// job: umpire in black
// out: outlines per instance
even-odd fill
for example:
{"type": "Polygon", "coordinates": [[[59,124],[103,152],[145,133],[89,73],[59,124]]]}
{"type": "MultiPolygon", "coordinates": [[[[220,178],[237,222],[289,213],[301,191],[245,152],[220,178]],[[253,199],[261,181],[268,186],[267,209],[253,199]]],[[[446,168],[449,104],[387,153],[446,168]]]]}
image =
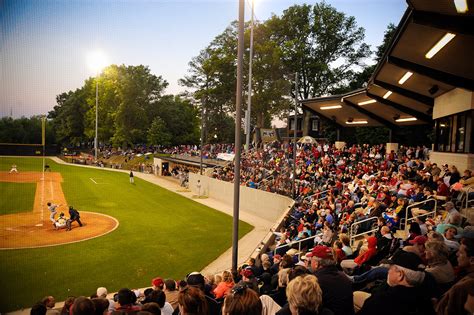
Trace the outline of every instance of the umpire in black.
{"type": "Polygon", "coordinates": [[[69,206],[69,213],[70,217],[67,221],[67,231],[70,231],[72,227],[72,223],[75,221],[77,221],[79,225],[80,226],[82,227],[83,225],[80,220],[80,215],[78,211],[71,206],[69,206]]]}

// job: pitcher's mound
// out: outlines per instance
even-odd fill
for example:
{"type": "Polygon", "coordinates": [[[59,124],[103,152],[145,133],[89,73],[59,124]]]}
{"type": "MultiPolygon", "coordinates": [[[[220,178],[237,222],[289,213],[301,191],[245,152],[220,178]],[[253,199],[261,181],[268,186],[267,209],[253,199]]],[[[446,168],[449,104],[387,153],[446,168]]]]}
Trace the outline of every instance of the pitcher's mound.
{"type": "Polygon", "coordinates": [[[117,228],[119,223],[116,219],[110,216],[98,213],[81,211],[81,221],[84,225],[80,228],[77,222],[73,222],[71,232],[64,229],[55,230],[48,216],[44,218],[42,222],[38,219],[38,213],[23,213],[4,215],[0,217],[0,249],[14,249],[42,247],[60,245],[82,241],[102,236],[111,232],[117,228]],[[36,225],[30,222],[35,222],[36,219],[36,225]]]}

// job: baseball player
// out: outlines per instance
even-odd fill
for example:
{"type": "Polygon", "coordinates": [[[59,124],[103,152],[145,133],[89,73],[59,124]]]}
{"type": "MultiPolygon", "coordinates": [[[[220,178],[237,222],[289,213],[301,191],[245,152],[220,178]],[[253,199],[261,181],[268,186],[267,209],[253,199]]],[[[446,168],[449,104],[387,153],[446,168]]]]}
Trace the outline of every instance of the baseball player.
{"type": "Polygon", "coordinates": [[[50,212],[50,221],[52,221],[54,228],[55,226],[56,221],[55,219],[55,215],[57,212],[57,208],[62,205],[57,205],[50,202],[48,202],[47,205],[50,212]]]}
{"type": "Polygon", "coordinates": [[[10,175],[12,173],[18,173],[17,166],[18,165],[14,164],[11,166],[11,170],[9,171],[10,175]]]}
{"type": "Polygon", "coordinates": [[[67,219],[65,217],[63,212],[61,212],[58,218],[54,224],[55,225],[55,229],[59,229],[67,227],[67,219]]]}

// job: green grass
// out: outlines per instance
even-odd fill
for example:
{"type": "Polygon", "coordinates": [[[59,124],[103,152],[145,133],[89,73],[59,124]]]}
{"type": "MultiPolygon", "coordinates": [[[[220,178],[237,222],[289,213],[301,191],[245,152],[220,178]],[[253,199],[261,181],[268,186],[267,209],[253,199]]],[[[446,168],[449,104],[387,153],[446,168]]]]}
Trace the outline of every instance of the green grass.
{"type": "Polygon", "coordinates": [[[23,212],[28,212],[33,210],[34,203],[34,199],[36,188],[36,183],[18,183],[0,182],[0,190],[1,194],[0,203],[0,215],[23,212]]]}
{"type": "MultiPolygon", "coordinates": [[[[54,295],[59,302],[69,296],[90,295],[100,286],[106,286],[110,292],[116,291],[123,287],[135,288],[149,286],[152,278],[158,276],[169,278],[180,279],[189,272],[200,270],[215,259],[231,245],[232,237],[232,218],[229,216],[135,177],[136,185],[129,185],[129,174],[57,164],[50,160],[48,162],[53,171],[61,172],[64,180],[62,186],[68,203],[80,210],[97,212],[110,215],[119,220],[120,226],[113,232],[97,239],[67,245],[36,249],[10,250],[0,251],[0,277],[2,281],[0,288],[0,313],[29,306],[46,295],[54,295]],[[98,178],[106,184],[96,185],[89,178],[98,178]]],[[[12,163],[17,164],[20,172],[26,170],[41,170],[41,158],[8,158],[0,157],[0,170],[8,170],[12,163]]],[[[241,237],[250,231],[252,226],[240,221],[239,235],[241,237]]]]}

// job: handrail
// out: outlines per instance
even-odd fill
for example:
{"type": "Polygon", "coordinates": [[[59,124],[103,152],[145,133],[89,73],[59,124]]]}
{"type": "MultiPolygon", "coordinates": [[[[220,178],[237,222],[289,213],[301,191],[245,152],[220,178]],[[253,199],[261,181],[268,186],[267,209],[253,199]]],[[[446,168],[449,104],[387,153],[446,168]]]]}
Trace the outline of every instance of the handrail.
{"type": "MultiPolygon", "coordinates": [[[[430,214],[435,214],[437,209],[438,201],[436,198],[431,198],[433,199],[428,199],[420,202],[414,203],[408,206],[407,207],[405,211],[404,224],[404,230],[408,232],[408,222],[411,221],[415,220],[415,218],[422,216],[426,216],[430,214]],[[408,219],[408,211],[417,206],[428,203],[429,202],[435,202],[433,210],[423,214],[408,219]]],[[[400,225],[402,222],[401,220],[400,225]]]]}
{"type": "Polygon", "coordinates": [[[274,251],[273,252],[275,256],[277,249],[285,247],[288,247],[288,249],[291,249],[294,244],[298,244],[298,252],[301,252],[301,243],[308,240],[313,239],[314,239],[322,234],[323,233],[319,233],[312,236],[306,237],[308,238],[300,239],[295,241],[291,241],[291,242],[284,245],[279,246],[275,247],[274,251]]]}
{"type": "Polygon", "coordinates": [[[466,194],[466,200],[465,207],[466,209],[469,208],[469,205],[471,201],[474,201],[474,198],[470,199],[469,198],[469,194],[474,192],[474,188],[470,187],[465,191],[464,191],[466,194]]]}
{"type": "Polygon", "coordinates": [[[328,189],[327,190],[319,192],[317,192],[311,195],[304,198],[303,200],[305,200],[313,197],[313,196],[321,194],[326,193],[331,190],[328,189]]]}
{"type": "Polygon", "coordinates": [[[373,232],[377,231],[378,228],[369,230],[355,235],[353,235],[354,227],[355,226],[356,226],[369,221],[377,221],[378,217],[371,217],[358,221],[354,222],[351,226],[349,230],[349,235],[351,248],[353,244],[353,241],[356,237],[364,235],[373,233],[373,232]]]}

